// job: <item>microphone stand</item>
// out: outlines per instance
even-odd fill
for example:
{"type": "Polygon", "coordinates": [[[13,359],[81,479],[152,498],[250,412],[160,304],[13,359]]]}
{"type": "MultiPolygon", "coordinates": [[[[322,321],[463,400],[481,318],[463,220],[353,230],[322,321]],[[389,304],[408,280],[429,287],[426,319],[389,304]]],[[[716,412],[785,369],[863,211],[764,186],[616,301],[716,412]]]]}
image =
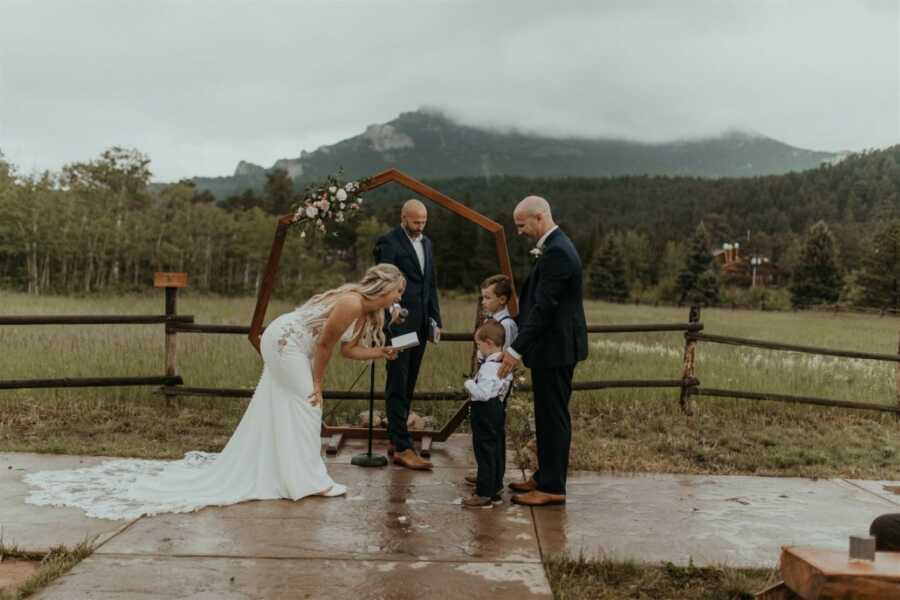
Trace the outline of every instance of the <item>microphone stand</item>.
{"type": "Polygon", "coordinates": [[[374,407],[375,360],[372,360],[370,368],[369,412],[368,427],[368,453],[358,454],[352,457],[351,464],[358,466],[369,467],[380,467],[388,465],[387,457],[381,454],[373,455],[372,451],[373,433],[374,407]]]}

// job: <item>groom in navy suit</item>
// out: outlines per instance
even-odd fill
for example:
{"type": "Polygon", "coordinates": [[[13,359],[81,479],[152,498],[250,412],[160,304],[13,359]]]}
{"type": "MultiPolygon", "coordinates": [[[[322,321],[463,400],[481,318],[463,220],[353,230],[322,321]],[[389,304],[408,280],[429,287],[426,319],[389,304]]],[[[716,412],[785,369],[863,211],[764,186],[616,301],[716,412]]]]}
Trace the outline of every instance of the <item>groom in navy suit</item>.
{"type": "Polygon", "coordinates": [[[418,456],[413,449],[412,438],[406,425],[411,406],[411,401],[428,338],[436,342],[440,336],[441,324],[431,240],[422,234],[427,222],[427,209],[420,200],[412,199],[404,203],[401,212],[401,224],[377,240],[374,251],[375,263],[391,263],[398,267],[406,279],[406,287],[400,304],[409,311],[403,323],[393,323],[388,333],[393,336],[415,331],[421,344],[400,353],[396,359],[388,362],[386,388],[385,392],[389,435],[395,463],[410,469],[432,469],[431,462],[418,456]]]}
{"type": "Polygon", "coordinates": [[[538,469],[528,481],[511,483],[509,487],[519,493],[511,499],[515,503],[531,506],[564,504],[566,500],[566,483],[571,435],[571,421],[568,407],[571,394],[574,370],[577,363],[586,359],[588,352],[587,328],[582,299],[583,291],[582,264],[576,249],[566,234],[554,223],[549,203],[539,196],[528,196],[518,204],[513,214],[518,233],[537,241],[531,252],[534,263],[521,291],[518,319],[519,335],[504,355],[499,375],[504,376],[521,361],[531,370],[538,460],[538,469]]]}

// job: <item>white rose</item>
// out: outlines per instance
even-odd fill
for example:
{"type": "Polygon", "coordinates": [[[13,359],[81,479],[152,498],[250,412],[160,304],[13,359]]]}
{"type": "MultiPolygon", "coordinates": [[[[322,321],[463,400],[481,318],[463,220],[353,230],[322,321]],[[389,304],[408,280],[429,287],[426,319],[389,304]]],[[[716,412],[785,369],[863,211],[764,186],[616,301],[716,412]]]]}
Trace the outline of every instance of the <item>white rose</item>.
{"type": "Polygon", "coordinates": [[[308,206],[307,208],[306,206],[306,216],[309,218],[314,218],[316,217],[318,213],[318,209],[316,207],[312,206],[308,206]]]}
{"type": "Polygon", "coordinates": [[[345,191],[349,192],[354,191],[355,187],[355,183],[353,182],[348,182],[344,187],[345,191]]]}
{"type": "Polygon", "coordinates": [[[344,216],[343,212],[338,212],[335,218],[336,222],[340,223],[344,221],[344,216]]]}
{"type": "Polygon", "coordinates": [[[340,210],[344,210],[345,208],[345,204],[344,202],[340,202],[339,206],[340,210]]]}
{"type": "Polygon", "coordinates": [[[337,191],[337,187],[335,186],[330,186],[328,189],[329,193],[333,194],[337,191]]]}
{"type": "Polygon", "coordinates": [[[336,194],[336,198],[338,201],[343,203],[347,198],[347,193],[345,190],[341,189],[339,190],[338,190],[336,194]]]}

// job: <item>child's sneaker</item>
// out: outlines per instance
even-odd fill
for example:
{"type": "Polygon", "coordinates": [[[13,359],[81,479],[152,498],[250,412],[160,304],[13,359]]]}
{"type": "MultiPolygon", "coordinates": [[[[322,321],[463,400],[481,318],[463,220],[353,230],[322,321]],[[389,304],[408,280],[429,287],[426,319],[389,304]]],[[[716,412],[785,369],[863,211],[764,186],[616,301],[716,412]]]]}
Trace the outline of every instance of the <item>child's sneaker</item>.
{"type": "Polygon", "coordinates": [[[494,505],[491,497],[484,497],[476,495],[473,495],[461,501],[464,508],[481,509],[492,509],[494,505]]]}

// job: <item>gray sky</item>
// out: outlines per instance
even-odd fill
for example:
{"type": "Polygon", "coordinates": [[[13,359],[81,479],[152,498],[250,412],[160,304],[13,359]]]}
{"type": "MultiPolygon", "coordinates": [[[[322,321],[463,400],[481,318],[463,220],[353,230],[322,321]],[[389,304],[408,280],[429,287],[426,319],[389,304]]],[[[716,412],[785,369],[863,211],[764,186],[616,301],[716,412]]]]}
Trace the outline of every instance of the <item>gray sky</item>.
{"type": "Polygon", "coordinates": [[[187,176],[230,174],[241,158],[269,167],[274,161],[360,133],[368,124],[385,122],[424,105],[440,107],[465,123],[517,128],[555,134],[622,137],[651,141],[711,135],[730,129],[754,131],[801,147],[823,150],[859,150],[900,142],[900,14],[897,0],[821,0],[439,1],[331,1],[0,0],[0,149],[23,173],[60,168],[68,162],[92,159],[111,144],[135,147],[151,156],[157,181],[187,176]]]}

